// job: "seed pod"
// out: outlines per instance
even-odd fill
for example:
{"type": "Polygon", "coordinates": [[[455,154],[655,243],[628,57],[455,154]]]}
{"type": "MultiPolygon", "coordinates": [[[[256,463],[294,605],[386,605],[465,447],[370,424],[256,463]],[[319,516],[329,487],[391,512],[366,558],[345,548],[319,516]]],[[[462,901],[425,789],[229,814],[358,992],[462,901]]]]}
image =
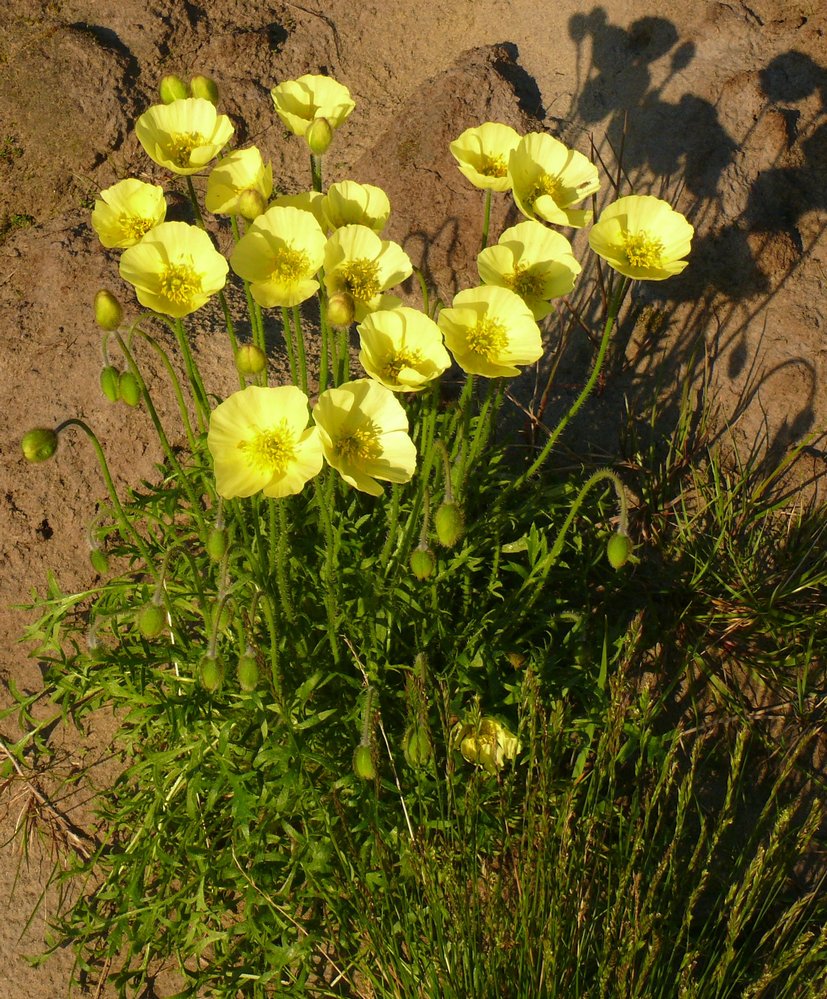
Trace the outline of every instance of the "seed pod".
{"type": "Polygon", "coordinates": [[[630,538],[626,534],[615,533],[609,540],[607,546],[607,557],[610,564],[615,570],[622,568],[628,560],[633,550],[633,546],[630,538]]]}
{"type": "Polygon", "coordinates": [[[112,402],[117,402],[121,397],[120,384],[120,372],[114,366],[108,365],[101,369],[100,376],[100,387],[105,397],[112,402]]]}
{"type": "Polygon", "coordinates": [[[121,305],[115,296],[109,290],[101,289],[96,294],[94,300],[94,311],[97,324],[104,330],[112,331],[118,328],[121,324],[123,313],[121,305]]]}
{"type": "Polygon", "coordinates": [[[141,387],[137,378],[130,371],[125,371],[120,374],[119,382],[120,398],[130,406],[135,407],[140,403],[141,397],[141,387]]]}
{"type": "Polygon", "coordinates": [[[435,568],[435,559],[433,554],[428,548],[417,548],[412,553],[410,559],[410,567],[415,577],[419,580],[426,580],[432,575],[435,568]]]}
{"type": "Polygon", "coordinates": [[[21,449],[26,460],[32,463],[37,463],[47,460],[53,456],[58,446],[58,435],[52,428],[36,428],[25,433],[21,440],[21,449]]]}
{"type": "Polygon", "coordinates": [[[143,607],[139,613],[137,619],[138,629],[145,638],[152,639],[160,635],[164,628],[166,623],[165,613],[162,607],[154,602],[150,602],[143,607]]]}
{"type": "Polygon", "coordinates": [[[410,726],[405,734],[403,742],[403,752],[408,765],[415,769],[426,766],[432,758],[432,748],[429,733],[426,726],[415,722],[410,726]]]}
{"type": "Polygon", "coordinates": [[[214,656],[205,653],[199,664],[199,679],[202,686],[208,693],[216,693],[220,688],[224,678],[224,665],[214,656]]]}
{"type": "Polygon", "coordinates": [[[256,689],[259,675],[258,666],[255,656],[249,648],[244,654],[239,657],[237,665],[237,674],[239,685],[243,691],[250,692],[256,689]]]}
{"type": "Polygon", "coordinates": [[[209,533],[206,544],[206,550],[209,557],[213,562],[220,562],[226,552],[227,546],[227,534],[226,530],[218,528],[212,528],[209,533]]]}
{"type": "Polygon", "coordinates": [[[462,512],[457,504],[453,502],[445,502],[437,510],[434,517],[434,524],[437,536],[441,544],[447,548],[453,548],[461,540],[465,533],[464,518],[462,512]]]}
{"type": "Polygon", "coordinates": [[[353,754],[353,769],[356,776],[365,780],[371,780],[375,778],[376,774],[371,746],[368,744],[359,744],[353,754]]]}
{"type": "Polygon", "coordinates": [[[169,104],[178,99],[184,99],[188,97],[189,93],[187,85],[184,80],[174,74],[169,74],[162,77],[159,87],[159,92],[161,100],[164,104],[169,104]]]}

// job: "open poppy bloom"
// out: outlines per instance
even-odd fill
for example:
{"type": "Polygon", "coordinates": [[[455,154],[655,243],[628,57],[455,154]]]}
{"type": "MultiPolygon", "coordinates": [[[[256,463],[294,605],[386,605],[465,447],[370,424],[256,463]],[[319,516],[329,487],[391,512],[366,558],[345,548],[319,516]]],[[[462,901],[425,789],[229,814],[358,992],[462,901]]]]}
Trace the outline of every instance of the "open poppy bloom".
{"type": "Polygon", "coordinates": [[[451,359],[443,344],[443,335],[437,324],[422,312],[412,308],[402,307],[391,310],[384,310],[369,314],[358,327],[361,343],[360,362],[370,376],[394,392],[419,392],[449,368],[451,359]]]}
{"type": "Polygon", "coordinates": [[[102,190],[92,213],[91,222],[103,246],[110,248],[123,248],[135,245],[149,230],[165,221],[166,205],[163,188],[130,177],[102,190]]]}
{"type": "Polygon", "coordinates": [[[399,304],[399,298],[382,293],[409,277],[413,270],[410,258],[396,242],[382,240],[373,230],[363,225],[347,225],[335,231],[327,241],[324,258],[325,284],[329,296],[347,291],[355,302],[355,319],[362,320],[369,312],[392,308],[399,304]]]}
{"type": "Polygon", "coordinates": [[[332,78],[321,75],[306,74],[296,80],[286,81],[271,89],[271,94],[277,113],[284,124],[294,135],[303,136],[316,119],[325,119],[332,130],[338,128],[356,107],[348,89],[332,78]]]}
{"type": "Polygon", "coordinates": [[[688,262],[683,258],[689,255],[694,229],[682,214],[674,210],[667,202],[652,196],[631,196],[621,198],[607,207],[589,233],[589,243],[594,252],[605,259],[613,269],[627,277],[639,280],[663,280],[684,270],[688,262]]]}
{"type": "Polygon", "coordinates": [[[498,191],[507,191],[511,185],[508,170],[509,159],[512,151],[520,143],[520,135],[511,127],[500,123],[486,122],[480,125],[467,129],[449,145],[450,152],[454,157],[462,174],[477,188],[498,191]]]}
{"type": "Polygon", "coordinates": [[[235,130],[227,116],[218,114],[212,101],[201,98],[178,99],[171,103],[151,106],[137,121],[135,127],[136,135],[147,154],[153,161],[177,174],[190,175],[203,170],[228,142],[235,130]]]}
{"type": "Polygon", "coordinates": [[[530,133],[523,137],[511,154],[509,161],[509,174],[513,195],[518,208],[527,218],[540,220],[553,224],[580,228],[591,222],[592,212],[571,207],[599,189],[598,169],[587,157],[545,133],[530,133]]]}

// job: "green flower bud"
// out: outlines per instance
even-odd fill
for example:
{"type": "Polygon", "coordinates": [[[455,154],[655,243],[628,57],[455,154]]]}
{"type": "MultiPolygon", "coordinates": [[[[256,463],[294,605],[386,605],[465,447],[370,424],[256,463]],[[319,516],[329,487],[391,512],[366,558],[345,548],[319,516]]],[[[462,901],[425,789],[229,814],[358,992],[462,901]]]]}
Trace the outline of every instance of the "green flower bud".
{"type": "Polygon", "coordinates": [[[408,765],[414,769],[426,766],[432,758],[432,747],[429,732],[423,724],[415,723],[408,728],[403,740],[403,752],[408,765]]]}
{"type": "Polygon", "coordinates": [[[259,674],[258,665],[254,653],[249,647],[246,652],[239,657],[237,665],[237,677],[242,691],[250,692],[256,689],[258,682],[259,674]]]}
{"type": "Polygon", "coordinates": [[[58,435],[52,428],[36,428],[25,433],[21,440],[21,449],[26,460],[32,463],[38,463],[47,460],[53,456],[58,446],[58,435]]]}
{"type": "Polygon", "coordinates": [[[150,602],[142,608],[137,617],[137,625],[140,632],[144,638],[151,639],[155,638],[163,632],[166,622],[166,616],[163,608],[154,602],[150,602]]]}
{"type": "Polygon", "coordinates": [[[190,79],[190,91],[192,97],[205,99],[217,106],[219,99],[218,87],[213,79],[202,75],[196,75],[190,79]]]}
{"type": "Polygon", "coordinates": [[[451,502],[442,504],[437,510],[434,517],[434,523],[437,536],[441,544],[447,548],[453,548],[461,540],[465,533],[464,518],[462,512],[456,503],[451,502]]]}
{"type": "Polygon", "coordinates": [[[169,104],[178,99],[186,99],[189,95],[189,91],[186,83],[179,77],[173,74],[169,74],[162,77],[159,87],[159,92],[162,103],[169,104]]]}
{"type": "Polygon", "coordinates": [[[249,221],[253,221],[266,211],[267,206],[267,202],[261,193],[254,189],[248,189],[241,192],[237,201],[237,213],[249,221]]]}
{"type": "Polygon", "coordinates": [[[610,537],[607,546],[607,557],[610,564],[615,570],[622,568],[628,560],[633,550],[633,545],[630,538],[626,534],[616,533],[610,537]]]}
{"type": "Polygon", "coordinates": [[[368,744],[359,744],[353,754],[353,769],[356,776],[365,780],[371,780],[375,778],[376,774],[371,746],[368,744]]]}
{"type": "Polygon", "coordinates": [[[411,554],[410,561],[410,566],[413,573],[418,580],[423,581],[429,578],[433,573],[436,564],[434,555],[428,548],[418,548],[411,554]]]}
{"type": "Polygon", "coordinates": [[[267,365],[267,358],[265,353],[258,347],[252,344],[245,344],[239,347],[235,355],[235,362],[238,372],[243,376],[253,376],[259,374],[265,370],[267,365]]]}
{"type": "Polygon", "coordinates": [[[215,656],[205,654],[200,661],[198,671],[200,683],[205,690],[210,693],[216,693],[220,688],[223,682],[225,672],[223,663],[220,663],[215,656]]]}
{"type": "Polygon", "coordinates": [[[125,371],[120,374],[118,385],[121,399],[130,406],[135,407],[139,405],[141,398],[141,387],[137,378],[130,371],[125,371]]]}
{"type": "Polygon", "coordinates": [[[116,402],[121,398],[121,394],[119,382],[121,373],[114,366],[108,365],[101,369],[100,376],[100,387],[105,397],[112,402],[116,402]]]}
{"type": "Polygon", "coordinates": [[[348,292],[342,292],[331,295],[328,301],[327,312],[327,319],[333,326],[342,327],[348,327],[353,323],[355,316],[355,302],[352,295],[348,292]]]}
{"type": "Polygon", "coordinates": [[[96,547],[90,550],[89,556],[91,565],[97,573],[102,574],[106,573],[109,569],[109,560],[105,552],[101,549],[96,547]]]}
{"type": "Polygon", "coordinates": [[[213,528],[209,533],[206,544],[206,550],[209,557],[213,562],[220,562],[226,552],[227,546],[227,532],[223,529],[217,528],[213,528]]]}
{"type": "Polygon", "coordinates": [[[305,132],[305,137],[310,150],[314,155],[319,156],[323,155],[328,150],[333,138],[333,128],[327,119],[321,117],[315,119],[305,132]]]}
{"type": "Polygon", "coordinates": [[[104,330],[113,331],[120,326],[123,315],[122,307],[116,297],[109,290],[101,289],[96,294],[94,300],[94,313],[97,324],[104,330]]]}

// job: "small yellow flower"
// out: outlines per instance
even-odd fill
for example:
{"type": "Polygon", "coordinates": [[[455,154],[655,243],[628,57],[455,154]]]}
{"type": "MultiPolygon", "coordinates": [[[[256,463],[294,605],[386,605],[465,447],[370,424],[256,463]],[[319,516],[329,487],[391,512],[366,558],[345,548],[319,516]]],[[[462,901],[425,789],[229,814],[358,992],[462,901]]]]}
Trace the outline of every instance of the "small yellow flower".
{"type": "Polygon", "coordinates": [[[425,388],[428,383],[437,378],[451,365],[451,359],[444,347],[442,333],[436,323],[423,313],[409,307],[401,307],[396,309],[379,311],[369,314],[358,327],[361,342],[360,363],[371,377],[394,392],[418,392],[425,388]]]}
{"type": "Polygon", "coordinates": [[[508,167],[510,155],[520,141],[520,135],[511,127],[500,123],[488,122],[466,130],[448,146],[463,175],[476,187],[502,192],[508,190],[510,186],[508,167]]]}
{"type": "Polygon", "coordinates": [[[571,207],[599,189],[598,169],[586,156],[565,146],[562,142],[545,133],[531,133],[524,136],[512,153],[509,162],[509,174],[514,198],[518,208],[527,218],[538,219],[554,224],[580,228],[591,222],[592,212],[571,207]]]}
{"type": "Polygon", "coordinates": [[[323,202],[323,208],[329,229],[337,229],[350,224],[358,224],[366,226],[378,234],[383,230],[388,220],[391,208],[387,195],[380,187],[347,180],[330,185],[323,202]]]}
{"type": "Polygon", "coordinates": [[[325,391],[321,394],[312,414],[320,432],[325,458],[351,486],[375,496],[381,495],[382,489],[377,480],[401,483],[409,481],[415,471],[416,449],[408,433],[408,421],[405,411],[392,392],[378,382],[367,379],[359,379],[325,391]]]}
{"type": "Polygon", "coordinates": [[[217,113],[215,106],[208,100],[201,98],[188,98],[150,107],[138,120],[135,127],[136,134],[144,149],[153,161],[177,174],[188,175],[201,171],[215,157],[231,138],[234,130],[228,117],[217,113]]]}
{"type": "Polygon", "coordinates": [[[530,309],[516,293],[506,288],[494,286],[481,286],[460,292],[454,299],[451,308],[442,309],[437,321],[444,334],[446,344],[458,364],[465,372],[490,377],[511,377],[521,373],[516,365],[530,364],[538,360],[542,354],[541,334],[530,309]]]}
{"type": "Polygon", "coordinates": [[[203,306],[209,298],[224,287],[228,270],[227,260],[215,249],[209,236],[204,230],[186,223],[174,221],[163,223],[148,232],[138,244],[125,250],[120,261],[120,276],[135,287],[139,302],[148,309],[176,318],[181,318],[203,306]]]}
{"type": "Polygon", "coordinates": [[[294,207],[273,206],[255,220],[232,252],[230,263],[235,273],[249,282],[253,298],[261,307],[290,306],[297,305],[311,297],[320,288],[316,275],[324,259],[325,235],[311,213],[294,207]]]}
{"type": "Polygon", "coordinates": [[[224,498],[247,497],[261,491],[268,497],[283,497],[298,493],[322,469],[323,457],[320,435],[317,427],[309,427],[308,397],[295,386],[266,387],[249,386],[234,393],[212,412],[207,441],[214,461],[217,493],[224,498]]]}
{"type": "Polygon", "coordinates": [[[347,291],[354,299],[356,320],[361,321],[369,312],[392,308],[399,303],[399,298],[382,293],[410,276],[413,269],[410,259],[398,244],[383,240],[366,225],[347,225],[335,231],[327,242],[324,259],[325,285],[329,295],[347,291]]]}
{"type": "Polygon", "coordinates": [[[535,320],[539,321],[553,310],[548,300],[567,294],[573,288],[576,277],[581,272],[581,266],[573,255],[571,244],[564,236],[533,220],[520,223],[502,233],[497,245],[486,248],[478,256],[478,270],[483,283],[508,288],[518,294],[532,311],[535,320]]]}
{"type": "Polygon", "coordinates": [[[232,152],[217,163],[209,174],[205,202],[206,209],[215,214],[234,215],[243,214],[245,192],[254,192],[259,195],[262,204],[266,205],[272,193],[273,187],[272,167],[269,163],[265,166],[260,152],[256,146],[232,152]]]}
{"type": "Polygon", "coordinates": [[[479,717],[478,711],[474,711],[466,722],[458,722],[454,727],[451,734],[452,745],[459,750],[466,761],[480,766],[490,774],[495,774],[503,768],[506,760],[514,760],[522,748],[516,736],[504,725],[495,718],[488,716],[479,717]]]}
{"type": "Polygon", "coordinates": [[[296,80],[287,81],[271,89],[275,109],[285,126],[295,135],[304,136],[310,126],[316,119],[324,118],[334,131],[344,122],[356,106],[347,88],[327,76],[307,74],[296,80]]]}
{"type": "Polygon", "coordinates": [[[111,248],[125,248],[136,244],[150,230],[164,221],[166,213],[166,205],[163,188],[157,185],[149,184],[133,178],[129,178],[114,184],[101,192],[91,216],[91,223],[104,247],[111,248]]]}
{"type": "Polygon", "coordinates": [[[326,231],[328,227],[327,220],[323,210],[324,196],[321,192],[310,190],[291,195],[285,194],[277,196],[273,201],[271,206],[294,207],[312,214],[322,230],[326,231]]]}
{"type": "Polygon", "coordinates": [[[607,207],[589,233],[589,244],[594,251],[608,262],[611,267],[626,277],[639,280],[663,280],[684,270],[688,262],[683,259],[690,251],[694,229],[682,214],[676,211],[666,202],[653,196],[632,196],[621,198],[607,207]]]}

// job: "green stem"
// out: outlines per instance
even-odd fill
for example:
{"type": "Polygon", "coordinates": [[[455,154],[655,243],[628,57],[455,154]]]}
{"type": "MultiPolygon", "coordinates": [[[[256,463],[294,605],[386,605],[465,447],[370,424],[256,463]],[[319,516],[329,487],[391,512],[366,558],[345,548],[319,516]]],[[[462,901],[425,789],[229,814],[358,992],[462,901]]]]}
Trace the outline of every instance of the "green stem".
{"type": "Polygon", "coordinates": [[[487,247],[489,233],[492,195],[492,191],[489,187],[486,191],[484,207],[484,216],[482,238],[481,251],[487,247]]]}
{"type": "Polygon", "coordinates": [[[331,331],[327,318],[327,301],[322,286],[318,295],[320,315],[320,334],[321,338],[319,372],[319,395],[326,390],[329,376],[330,341],[331,331]]]}
{"type": "Polygon", "coordinates": [[[271,566],[275,571],[278,584],[283,616],[289,623],[294,623],[296,619],[295,612],[290,592],[287,568],[288,545],[290,533],[286,507],[284,499],[271,499],[269,503],[270,507],[270,526],[271,566]],[[278,515],[278,526],[275,519],[276,511],[278,515]],[[277,511],[273,508],[277,506],[277,511]]]}
{"type": "Polygon", "coordinates": [[[322,157],[311,153],[310,157],[312,184],[313,190],[321,193],[323,189],[322,184],[322,157]]]}
{"type": "Polygon", "coordinates": [[[205,229],[206,227],[191,177],[187,174],[186,179],[190,201],[191,201],[196,219],[196,223],[200,228],[205,229]]]}
{"type": "Polygon", "coordinates": [[[195,440],[189,416],[189,412],[184,399],[180,381],[166,352],[163,348],[153,337],[138,326],[134,326],[131,332],[139,334],[158,355],[171,381],[179,411],[191,451],[195,450],[195,440]]]}
{"type": "Polygon", "coordinates": [[[301,389],[306,395],[308,390],[307,366],[304,336],[299,307],[295,305],[292,310],[293,314],[293,322],[298,355],[299,375],[301,389]]]}
{"type": "Polygon", "coordinates": [[[184,327],[181,319],[175,319],[173,325],[177,341],[185,363],[187,374],[196,404],[196,411],[198,418],[199,428],[202,432],[208,423],[210,408],[207,400],[207,395],[197,366],[195,362],[189,345],[184,327]]]}
{"type": "Polygon", "coordinates": [[[297,367],[295,347],[293,337],[292,325],[288,311],[286,307],[282,307],[281,310],[283,330],[283,335],[287,351],[292,383],[297,385],[297,367]]]}
{"type": "Polygon", "coordinates": [[[339,662],[339,646],[336,630],[336,543],[331,516],[334,492],[333,470],[328,468],[323,487],[318,475],[314,480],[315,498],[325,536],[325,562],[322,574],[324,583],[324,600],[327,617],[327,626],[328,638],[334,662],[339,662]]]}

